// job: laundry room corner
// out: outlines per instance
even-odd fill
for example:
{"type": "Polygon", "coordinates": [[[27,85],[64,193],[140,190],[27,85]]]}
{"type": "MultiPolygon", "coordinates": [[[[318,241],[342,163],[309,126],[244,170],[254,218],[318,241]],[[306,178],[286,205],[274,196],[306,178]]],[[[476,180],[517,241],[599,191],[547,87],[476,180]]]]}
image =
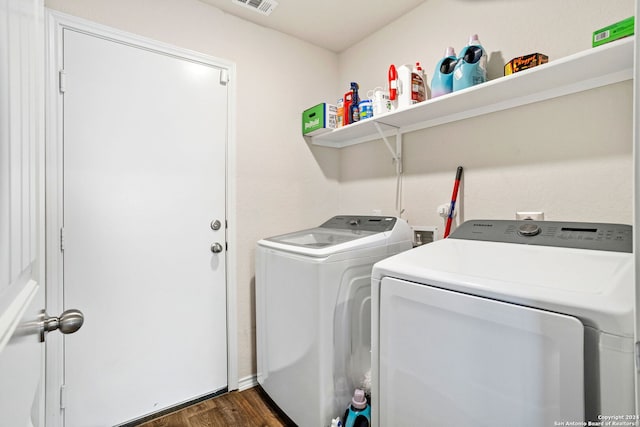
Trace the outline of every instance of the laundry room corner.
{"type": "Polygon", "coordinates": [[[235,92],[235,133],[228,136],[234,164],[226,166],[230,172],[228,188],[234,192],[235,205],[228,208],[231,214],[229,228],[235,230],[235,239],[228,242],[229,252],[235,254],[235,270],[227,272],[234,281],[228,285],[235,287],[237,312],[237,374],[240,384],[255,384],[254,252],[256,242],[262,237],[319,223],[336,212],[338,204],[338,182],[339,152],[321,147],[310,147],[299,134],[300,112],[325,95],[336,91],[337,71],[337,54],[276,31],[248,22],[197,0],[176,0],[132,2],[121,0],[107,2],[96,0],[78,2],[67,0],[47,0],[45,5],[50,9],[183,48],[235,62],[237,82],[230,82],[235,92]]]}
{"type": "MultiPolygon", "coordinates": [[[[515,219],[516,211],[543,211],[546,219],[632,223],[632,79],[622,82],[544,101],[408,132],[402,134],[403,175],[400,195],[404,218],[411,224],[437,226],[441,238],[445,220],[438,214],[438,207],[449,203],[457,166],[465,166],[457,208],[463,215],[453,219],[458,224],[470,218],[492,218],[515,219]]],[[[358,81],[361,92],[388,85],[387,72],[390,65],[422,63],[429,85],[436,65],[449,45],[458,53],[472,34],[477,34],[489,56],[488,82],[502,77],[502,65],[511,59],[532,52],[544,52],[551,62],[591,49],[591,35],[594,30],[634,14],[634,1],[618,0],[608,3],[573,1],[559,3],[548,0],[533,2],[454,1],[432,0],[425,3],[339,54],[339,79],[345,91],[350,81],[358,81]]],[[[379,208],[386,214],[395,213],[396,179],[389,151],[381,140],[341,148],[340,211],[369,213],[379,208]]]]}

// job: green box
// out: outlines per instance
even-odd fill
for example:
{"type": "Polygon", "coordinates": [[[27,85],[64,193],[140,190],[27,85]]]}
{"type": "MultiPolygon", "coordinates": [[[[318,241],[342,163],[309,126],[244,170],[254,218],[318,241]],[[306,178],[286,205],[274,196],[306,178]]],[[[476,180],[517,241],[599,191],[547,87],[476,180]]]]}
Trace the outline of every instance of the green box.
{"type": "Polygon", "coordinates": [[[606,27],[596,31],[594,31],[592,39],[592,47],[594,47],[617,40],[624,37],[630,36],[634,34],[634,17],[630,17],[606,27]]]}
{"type": "Polygon", "coordinates": [[[321,103],[304,111],[302,115],[302,131],[303,135],[308,136],[316,135],[330,131],[336,128],[337,106],[325,103],[321,103]]]}

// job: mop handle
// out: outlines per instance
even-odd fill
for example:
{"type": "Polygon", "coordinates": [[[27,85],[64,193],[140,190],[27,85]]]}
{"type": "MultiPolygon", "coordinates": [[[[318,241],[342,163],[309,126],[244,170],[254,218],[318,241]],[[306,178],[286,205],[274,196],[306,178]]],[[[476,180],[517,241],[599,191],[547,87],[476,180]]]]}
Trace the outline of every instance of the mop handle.
{"type": "Polygon", "coordinates": [[[447,238],[450,233],[454,210],[457,199],[457,196],[463,168],[461,165],[457,169],[451,201],[450,210],[447,219],[446,226],[444,234],[444,238],[447,238]]]}

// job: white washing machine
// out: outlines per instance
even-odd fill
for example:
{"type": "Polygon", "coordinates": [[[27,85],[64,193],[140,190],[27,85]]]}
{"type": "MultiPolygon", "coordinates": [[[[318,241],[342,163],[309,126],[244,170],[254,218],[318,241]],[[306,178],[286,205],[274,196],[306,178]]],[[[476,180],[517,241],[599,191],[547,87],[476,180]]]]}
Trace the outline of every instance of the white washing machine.
{"type": "Polygon", "coordinates": [[[256,296],[257,372],[258,382],[275,403],[300,427],[325,427],[331,425],[331,419],[343,415],[355,388],[360,386],[371,365],[371,270],[374,263],[412,247],[412,230],[404,220],[394,217],[368,216],[335,216],[319,227],[265,239],[258,242],[256,253],[256,296]]]}
{"type": "Polygon", "coordinates": [[[475,220],[465,222],[448,238],[381,261],[374,266],[372,280],[372,425],[377,426],[532,426],[587,425],[588,421],[601,422],[600,416],[629,416],[636,413],[634,403],[634,286],[631,226],[627,225],[551,222],[475,220]]]}

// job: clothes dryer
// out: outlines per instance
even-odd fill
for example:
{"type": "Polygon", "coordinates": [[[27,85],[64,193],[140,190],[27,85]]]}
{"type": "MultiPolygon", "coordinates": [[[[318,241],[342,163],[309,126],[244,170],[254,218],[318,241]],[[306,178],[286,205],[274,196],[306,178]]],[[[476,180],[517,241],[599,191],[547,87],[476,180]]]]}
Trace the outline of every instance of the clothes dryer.
{"type": "Polygon", "coordinates": [[[629,421],[635,412],[634,397],[634,282],[631,227],[627,225],[553,222],[476,220],[463,223],[450,237],[383,260],[374,266],[372,280],[372,401],[372,425],[377,426],[427,425],[434,427],[588,425],[603,425],[604,420],[629,421]]]}
{"type": "Polygon", "coordinates": [[[324,427],[330,425],[332,418],[343,415],[356,387],[360,387],[371,366],[371,270],[374,263],[412,247],[412,230],[404,220],[395,217],[373,216],[336,216],[318,227],[260,240],[256,250],[256,313],[258,382],[275,403],[300,427],[324,427]]]}

